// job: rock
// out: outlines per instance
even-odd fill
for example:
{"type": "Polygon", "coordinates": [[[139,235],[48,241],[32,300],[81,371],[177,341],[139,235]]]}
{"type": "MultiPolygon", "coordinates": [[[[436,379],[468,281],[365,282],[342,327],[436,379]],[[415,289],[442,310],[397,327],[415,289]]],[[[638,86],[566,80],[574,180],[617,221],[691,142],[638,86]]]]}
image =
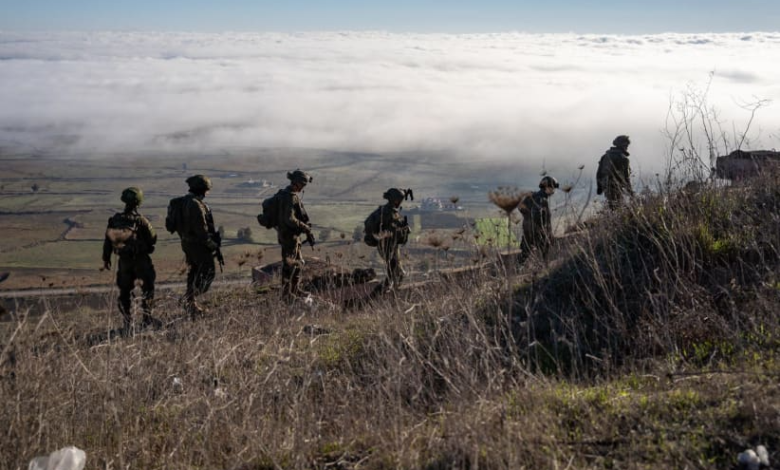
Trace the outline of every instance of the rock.
{"type": "Polygon", "coordinates": [[[321,327],[317,325],[305,325],[302,330],[303,333],[313,336],[326,335],[332,333],[328,329],[321,327]]]}
{"type": "Polygon", "coordinates": [[[759,459],[761,465],[766,467],[770,467],[769,456],[768,451],[766,447],[762,445],[756,447],[756,452],[759,459]]]}
{"type": "Polygon", "coordinates": [[[182,380],[178,377],[174,377],[172,381],[173,391],[176,393],[182,393],[183,389],[183,385],[182,380]]]}
{"type": "Polygon", "coordinates": [[[760,465],[760,461],[755,451],[751,449],[748,449],[738,455],[738,461],[741,468],[745,468],[749,470],[758,470],[760,465]]]}
{"type": "Polygon", "coordinates": [[[86,463],[86,455],[84,451],[73,446],[70,446],[54,452],[47,457],[37,457],[32,460],[29,465],[28,470],[83,470],[86,463]]]}

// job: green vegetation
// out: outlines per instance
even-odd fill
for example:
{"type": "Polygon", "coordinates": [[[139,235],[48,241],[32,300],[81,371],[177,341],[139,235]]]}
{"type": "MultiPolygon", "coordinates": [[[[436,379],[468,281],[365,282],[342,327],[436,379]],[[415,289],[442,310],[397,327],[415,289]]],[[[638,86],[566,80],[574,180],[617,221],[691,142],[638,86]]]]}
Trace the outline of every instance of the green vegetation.
{"type": "Polygon", "coordinates": [[[487,246],[499,248],[504,248],[508,246],[514,248],[520,247],[520,243],[514,230],[510,231],[506,218],[481,218],[476,220],[476,225],[475,230],[478,235],[475,239],[476,243],[483,246],[487,246]]]}

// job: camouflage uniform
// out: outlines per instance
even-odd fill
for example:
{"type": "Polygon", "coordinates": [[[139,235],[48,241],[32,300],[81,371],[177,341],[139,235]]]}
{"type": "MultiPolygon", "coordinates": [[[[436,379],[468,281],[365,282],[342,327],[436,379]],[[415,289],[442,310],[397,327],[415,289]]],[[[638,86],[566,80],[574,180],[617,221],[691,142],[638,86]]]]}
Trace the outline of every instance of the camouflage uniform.
{"type": "Polygon", "coordinates": [[[385,283],[385,288],[394,288],[400,285],[404,277],[404,272],[401,261],[400,254],[400,246],[405,244],[408,240],[409,229],[400,213],[400,207],[390,200],[387,204],[381,207],[380,216],[380,230],[377,248],[381,257],[386,262],[387,276],[385,283]]]}
{"type": "Polygon", "coordinates": [[[181,245],[189,269],[187,279],[187,288],[184,299],[193,314],[202,312],[195,302],[195,297],[208,291],[215,277],[216,272],[215,253],[219,246],[219,236],[216,231],[211,210],[203,200],[204,196],[189,192],[183,205],[183,224],[181,236],[181,245]]]}
{"type": "Polygon", "coordinates": [[[630,179],[630,163],[628,158],[629,154],[627,148],[630,143],[627,136],[619,136],[613,142],[614,146],[607,150],[600,160],[597,175],[597,193],[600,194],[604,193],[608,203],[608,207],[613,210],[618,208],[621,204],[625,194],[633,195],[633,191],[630,179]]]}
{"type": "Polygon", "coordinates": [[[147,219],[138,213],[136,207],[128,205],[124,212],[117,213],[108,220],[106,235],[103,246],[103,254],[102,258],[105,266],[109,267],[112,252],[118,255],[118,262],[116,283],[119,289],[118,307],[124,321],[124,325],[127,330],[132,323],[131,296],[137,279],[141,281],[143,318],[144,324],[156,323],[151,315],[153,306],[156,274],[150,255],[154,250],[157,239],[156,233],[147,219]],[[118,232],[127,227],[135,227],[135,240],[117,248],[116,235],[111,235],[118,232]]]}
{"type": "Polygon", "coordinates": [[[547,256],[553,238],[552,234],[551,215],[549,207],[548,196],[544,189],[540,190],[527,197],[521,202],[520,211],[524,216],[522,225],[523,233],[521,244],[521,260],[526,259],[532,249],[536,248],[540,250],[543,256],[547,256]]]}
{"type": "Polygon", "coordinates": [[[302,203],[299,192],[296,192],[291,184],[279,193],[279,212],[277,232],[278,242],[281,246],[282,266],[282,294],[284,298],[290,300],[299,294],[303,264],[300,238],[302,234],[310,233],[309,218],[302,203]]]}

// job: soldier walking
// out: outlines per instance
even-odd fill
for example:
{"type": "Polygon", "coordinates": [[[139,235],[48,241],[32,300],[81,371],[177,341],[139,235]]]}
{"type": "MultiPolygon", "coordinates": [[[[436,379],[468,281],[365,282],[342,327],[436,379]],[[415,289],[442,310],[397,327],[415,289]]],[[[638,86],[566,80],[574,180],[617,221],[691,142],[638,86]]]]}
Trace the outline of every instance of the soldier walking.
{"type": "Polygon", "coordinates": [[[634,195],[630,179],[630,167],[628,147],[631,143],[629,137],[625,135],[619,135],[613,141],[613,147],[607,150],[600,160],[596,176],[597,180],[597,195],[604,193],[607,200],[607,205],[611,210],[615,210],[621,206],[623,201],[624,195],[634,195]]]}
{"type": "Polygon", "coordinates": [[[525,261],[533,249],[538,249],[546,259],[552,244],[553,236],[550,211],[548,199],[559,186],[558,180],[550,176],[546,176],[539,182],[539,191],[525,197],[518,206],[523,218],[523,234],[521,244],[520,262],[525,261]]]}
{"type": "Polygon", "coordinates": [[[152,316],[156,273],[150,255],[154,250],[157,239],[156,233],[148,220],[137,211],[143,200],[143,191],[133,186],[124,190],[121,195],[121,201],[125,203],[124,211],[113,215],[108,221],[103,247],[103,265],[106,270],[111,270],[111,253],[118,255],[116,283],[119,289],[118,308],[123,317],[123,334],[130,334],[132,326],[131,296],[137,279],[141,281],[143,318],[142,325],[158,328],[163,324],[152,316]]]}
{"type": "Polygon", "coordinates": [[[410,229],[406,218],[401,216],[400,212],[402,202],[413,193],[409,190],[405,190],[397,188],[390,188],[382,196],[388,201],[385,205],[378,207],[368,218],[366,222],[366,240],[369,245],[377,247],[379,254],[386,264],[386,278],[383,284],[377,288],[386,292],[396,290],[400,285],[405,275],[400,258],[400,246],[405,245],[408,241],[410,229]]]}
{"type": "Polygon", "coordinates": [[[185,308],[192,318],[203,315],[204,310],[196,301],[196,297],[208,291],[216,275],[215,257],[223,266],[224,262],[221,253],[221,238],[215,227],[212,212],[209,206],[203,201],[212,186],[211,180],[203,175],[195,175],[185,180],[189,187],[189,193],[179,200],[177,212],[180,219],[177,232],[180,236],[182,249],[188,266],[187,287],[183,300],[185,308]]]}
{"type": "Polygon", "coordinates": [[[309,218],[301,199],[301,193],[307,184],[313,181],[312,177],[300,169],[287,173],[290,184],[278,193],[278,225],[276,226],[278,242],[281,246],[282,266],[282,298],[290,303],[301,293],[300,288],[303,264],[300,236],[305,234],[309,244],[314,245],[314,239],[309,218]]]}

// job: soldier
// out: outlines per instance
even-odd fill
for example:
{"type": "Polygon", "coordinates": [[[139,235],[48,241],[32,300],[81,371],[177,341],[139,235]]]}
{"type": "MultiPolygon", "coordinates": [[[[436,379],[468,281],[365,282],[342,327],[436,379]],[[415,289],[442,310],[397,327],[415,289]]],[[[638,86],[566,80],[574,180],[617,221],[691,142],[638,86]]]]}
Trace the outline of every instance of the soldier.
{"type": "Polygon", "coordinates": [[[195,300],[197,296],[208,291],[216,275],[215,257],[223,266],[224,262],[220,251],[221,238],[215,227],[211,209],[203,200],[212,186],[211,180],[203,175],[196,175],[185,180],[189,187],[189,192],[180,203],[181,219],[179,235],[181,240],[181,244],[188,266],[187,289],[183,299],[185,308],[192,318],[203,315],[203,309],[195,300]]]}
{"type": "Polygon", "coordinates": [[[143,320],[142,325],[158,328],[162,325],[160,321],[152,316],[156,273],[150,255],[154,252],[157,236],[149,221],[137,211],[143,200],[143,192],[139,188],[131,187],[124,190],[121,195],[121,201],[126,204],[123,212],[117,213],[108,220],[102,255],[103,265],[106,270],[111,270],[111,253],[118,255],[116,283],[119,289],[118,308],[123,317],[123,334],[129,334],[132,327],[131,296],[137,280],[141,280],[143,320]]]}
{"type": "Polygon", "coordinates": [[[281,246],[282,266],[282,297],[289,302],[295,299],[300,293],[300,288],[303,260],[301,253],[301,243],[299,237],[305,233],[308,243],[313,246],[314,240],[308,215],[302,203],[300,194],[308,183],[313,181],[312,177],[299,169],[286,174],[291,183],[284,189],[277,194],[279,198],[277,236],[278,242],[281,246]]]}
{"type": "Polygon", "coordinates": [[[559,186],[558,180],[550,176],[545,176],[539,183],[539,191],[525,197],[518,206],[523,218],[523,235],[521,243],[521,253],[518,261],[523,262],[529,257],[531,249],[538,248],[546,259],[553,239],[551,216],[548,199],[559,186]]]}
{"type": "Polygon", "coordinates": [[[608,207],[612,210],[616,210],[622,204],[624,193],[633,196],[633,191],[630,179],[630,166],[628,148],[630,141],[629,137],[625,135],[619,135],[613,141],[613,146],[601,157],[597,172],[597,195],[604,193],[607,200],[608,207]]]}
{"type": "Polygon", "coordinates": [[[376,239],[379,254],[385,262],[387,276],[383,284],[378,288],[387,291],[392,291],[398,288],[403,280],[405,273],[402,267],[400,256],[400,246],[407,244],[410,229],[406,218],[400,215],[401,203],[411,194],[411,190],[405,190],[397,188],[390,188],[382,195],[388,202],[384,206],[380,206],[369,218],[368,230],[375,233],[369,235],[376,239]]]}

